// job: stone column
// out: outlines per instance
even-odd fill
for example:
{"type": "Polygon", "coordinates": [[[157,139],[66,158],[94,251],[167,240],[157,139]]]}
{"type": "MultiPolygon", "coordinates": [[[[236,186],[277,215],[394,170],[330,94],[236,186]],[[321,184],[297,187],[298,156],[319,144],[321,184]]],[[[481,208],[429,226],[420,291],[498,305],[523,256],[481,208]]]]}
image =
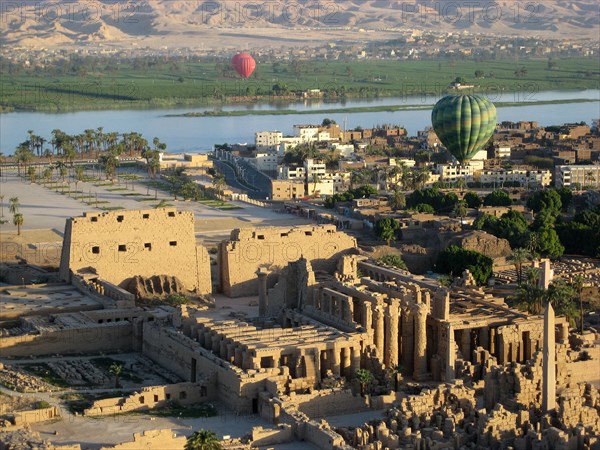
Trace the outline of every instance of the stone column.
{"type": "Polygon", "coordinates": [[[454,330],[450,324],[446,324],[447,341],[446,358],[446,366],[445,370],[446,374],[445,377],[447,382],[452,382],[455,378],[455,358],[456,354],[455,349],[454,330]]]}
{"type": "Polygon", "coordinates": [[[262,317],[266,316],[268,308],[267,280],[268,272],[265,270],[259,269],[256,273],[258,277],[259,306],[259,317],[262,317]]]}
{"type": "Polygon", "coordinates": [[[360,349],[357,344],[352,348],[351,357],[351,374],[353,377],[360,368],[361,358],[360,352],[360,349]]]}
{"type": "Polygon", "coordinates": [[[492,355],[494,355],[496,350],[496,331],[495,327],[490,329],[489,348],[490,346],[489,350],[492,355]]]}
{"type": "Polygon", "coordinates": [[[238,367],[242,368],[243,362],[243,348],[242,348],[238,346],[235,348],[234,359],[234,364],[238,367]]]}
{"type": "Polygon", "coordinates": [[[388,338],[386,341],[384,359],[385,367],[392,367],[398,364],[398,319],[398,306],[397,302],[394,301],[388,306],[386,316],[386,335],[388,338]]]}
{"type": "Polygon", "coordinates": [[[345,319],[348,323],[352,323],[354,321],[353,302],[352,298],[349,297],[344,300],[346,316],[345,319]]]}
{"type": "Polygon", "coordinates": [[[563,323],[559,325],[559,339],[561,342],[567,340],[568,340],[569,334],[569,324],[567,323],[563,323]]]}
{"type": "Polygon", "coordinates": [[[384,316],[382,306],[378,305],[375,311],[375,344],[380,358],[383,358],[384,354],[384,316]]]}
{"type": "Polygon", "coordinates": [[[490,331],[488,326],[483,326],[485,327],[480,328],[479,333],[480,346],[489,351],[490,350],[490,346],[489,339],[490,331]]]}
{"type": "Polygon", "coordinates": [[[315,376],[318,383],[319,382],[321,381],[321,370],[320,349],[316,348],[313,352],[312,356],[314,363],[315,376]]]}
{"type": "Polygon", "coordinates": [[[362,300],[363,316],[362,315],[363,322],[363,326],[367,332],[370,332],[372,328],[373,324],[373,316],[371,308],[371,303],[367,301],[362,300]]]}
{"type": "Polygon", "coordinates": [[[542,391],[542,412],[547,413],[556,408],[556,375],[555,346],[555,319],[554,310],[548,301],[544,314],[544,331],[543,354],[543,368],[542,391]]]}
{"type": "Polygon", "coordinates": [[[220,335],[216,334],[212,336],[212,351],[216,356],[220,355],[220,344],[222,339],[220,335]]]}
{"type": "Polygon", "coordinates": [[[416,304],[415,308],[414,355],[414,366],[413,377],[417,380],[422,380],[425,376],[427,372],[427,356],[426,352],[427,346],[426,328],[427,308],[425,304],[416,304]]]}
{"type": "Polygon", "coordinates": [[[228,362],[233,363],[233,362],[235,358],[235,354],[236,344],[232,342],[229,342],[227,345],[227,358],[226,358],[228,362]]]}
{"type": "Polygon", "coordinates": [[[243,352],[242,369],[245,370],[253,369],[253,363],[254,365],[253,357],[251,353],[251,350],[246,350],[243,352]]]}
{"type": "Polygon", "coordinates": [[[342,350],[342,369],[343,375],[347,378],[345,379],[349,379],[349,375],[351,371],[351,352],[349,347],[344,347],[342,350]]]}
{"type": "Polygon", "coordinates": [[[227,348],[228,344],[227,340],[223,339],[222,339],[220,343],[219,352],[219,356],[222,358],[220,359],[227,359],[227,348]]]}
{"type": "Polygon", "coordinates": [[[331,368],[332,372],[335,377],[339,377],[341,373],[341,358],[340,349],[335,347],[329,351],[332,356],[331,362],[332,360],[331,368]]]}
{"type": "Polygon", "coordinates": [[[461,332],[461,344],[460,346],[463,359],[467,361],[471,361],[472,357],[471,340],[470,329],[462,329],[461,332]]]}
{"type": "Polygon", "coordinates": [[[402,365],[407,372],[407,373],[412,372],[414,365],[414,340],[413,313],[407,308],[402,310],[401,318],[402,322],[402,365]]]}

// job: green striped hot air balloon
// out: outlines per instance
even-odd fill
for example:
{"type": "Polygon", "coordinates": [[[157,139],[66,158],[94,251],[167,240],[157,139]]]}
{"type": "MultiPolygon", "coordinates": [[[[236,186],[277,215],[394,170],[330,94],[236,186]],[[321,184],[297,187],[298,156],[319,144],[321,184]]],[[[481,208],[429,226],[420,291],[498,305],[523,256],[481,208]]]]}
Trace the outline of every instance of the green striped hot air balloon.
{"type": "Polygon", "coordinates": [[[462,164],[470,160],[488,141],[493,134],[496,124],[496,109],[493,103],[486,98],[479,95],[449,95],[437,102],[432,111],[432,125],[438,137],[451,154],[462,164]]]}

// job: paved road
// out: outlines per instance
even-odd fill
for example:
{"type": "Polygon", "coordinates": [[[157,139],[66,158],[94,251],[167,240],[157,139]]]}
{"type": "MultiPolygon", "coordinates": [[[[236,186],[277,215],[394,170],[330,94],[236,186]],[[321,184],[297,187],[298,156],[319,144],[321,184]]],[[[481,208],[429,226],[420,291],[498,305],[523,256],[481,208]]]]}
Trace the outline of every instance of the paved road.
{"type": "Polygon", "coordinates": [[[240,162],[240,165],[245,168],[247,183],[254,186],[255,190],[250,189],[245,185],[239,183],[231,166],[221,161],[215,160],[216,164],[225,176],[228,185],[246,192],[250,198],[264,200],[271,195],[271,179],[263,173],[257,170],[252,166],[245,162],[240,162]]]}

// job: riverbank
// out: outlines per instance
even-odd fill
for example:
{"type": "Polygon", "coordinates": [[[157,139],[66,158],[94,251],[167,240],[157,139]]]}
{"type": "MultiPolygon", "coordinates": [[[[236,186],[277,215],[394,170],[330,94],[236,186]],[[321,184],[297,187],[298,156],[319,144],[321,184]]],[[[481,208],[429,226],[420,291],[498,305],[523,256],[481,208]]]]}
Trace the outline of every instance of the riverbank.
{"type": "MultiPolygon", "coordinates": [[[[164,117],[224,117],[257,116],[290,115],[290,114],[299,115],[315,114],[315,110],[297,110],[288,109],[284,110],[248,110],[226,111],[215,111],[193,112],[178,114],[165,115],[164,117]]],[[[328,114],[343,113],[347,114],[358,113],[385,112],[410,111],[427,110],[431,109],[433,105],[403,105],[393,106],[388,105],[382,106],[321,109],[317,112],[321,114],[328,114]]],[[[598,100],[586,99],[567,99],[569,100],[505,102],[499,102],[495,103],[495,107],[511,107],[532,106],[579,103],[583,103],[598,102],[598,100]]]]}
{"type": "Polygon", "coordinates": [[[340,101],[356,99],[422,96],[439,96],[446,93],[450,84],[458,78],[475,87],[475,93],[513,93],[530,94],[547,91],[599,89],[597,58],[578,57],[553,60],[554,67],[549,67],[547,58],[514,60],[510,59],[484,61],[374,60],[346,61],[302,61],[301,66],[291,62],[259,63],[254,74],[247,80],[238,78],[231,69],[211,63],[185,63],[177,70],[167,67],[140,69],[125,61],[108,72],[95,70],[91,66],[85,76],[59,73],[57,69],[51,67],[12,74],[0,71],[3,81],[3,94],[0,104],[0,112],[22,111],[59,112],[135,109],[154,109],[180,107],[216,107],[237,104],[253,104],[291,103],[304,100],[340,101]]]}

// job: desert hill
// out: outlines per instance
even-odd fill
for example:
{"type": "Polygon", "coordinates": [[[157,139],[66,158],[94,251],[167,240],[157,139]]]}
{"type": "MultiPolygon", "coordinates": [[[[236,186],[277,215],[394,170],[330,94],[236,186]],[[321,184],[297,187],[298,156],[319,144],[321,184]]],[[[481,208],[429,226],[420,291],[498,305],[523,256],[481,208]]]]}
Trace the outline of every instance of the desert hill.
{"type": "Polygon", "coordinates": [[[521,36],[568,37],[597,39],[600,31],[600,4],[595,0],[548,0],[533,2],[510,0],[475,2],[471,0],[410,0],[400,1],[380,0],[292,1],[275,0],[263,3],[250,0],[152,0],[129,2],[116,2],[112,0],[69,2],[63,3],[47,0],[34,3],[16,3],[4,9],[0,27],[0,37],[5,44],[41,47],[51,47],[95,43],[118,47],[181,47],[219,49],[260,46],[276,47],[306,45],[327,42],[360,42],[392,38],[403,30],[428,30],[521,36]]]}

